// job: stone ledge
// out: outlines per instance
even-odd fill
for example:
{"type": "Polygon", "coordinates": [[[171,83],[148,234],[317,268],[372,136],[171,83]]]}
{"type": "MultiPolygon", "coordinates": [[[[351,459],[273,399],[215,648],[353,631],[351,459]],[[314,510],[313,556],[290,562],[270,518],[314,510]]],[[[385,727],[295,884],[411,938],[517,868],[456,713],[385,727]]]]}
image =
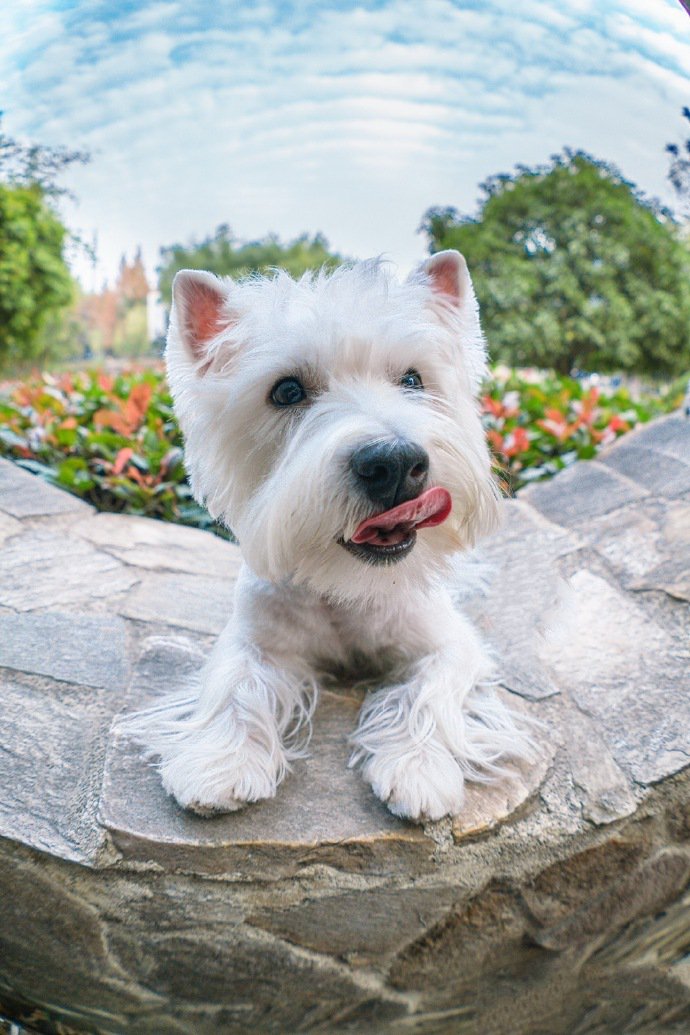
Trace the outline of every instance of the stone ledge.
{"type": "Polygon", "coordinates": [[[687,573],[690,569],[690,502],[684,483],[690,424],[674,416],[629,435],[594,463],[578,465],[507,504],[504,528],[483,549],[491,580],[483,591],[458,588],[462,604],[499,654],[504,691],[541,722],[539,759],[495,786],[470,785],[463,814],[419,829],[391,816],[345,763],[359,698],[349,691],[323,693],[309,759],[298,764],[274,799],[233,815],[204,820],[183,813],[164,795],[157,777],[118,733],[117,716],[164,690],[190,686],[230,606],[239,550],[204,533],[118,515],[101,515],[6,463],[0,463],[0,682],[4,707],[0,746],[0,891],[6,914],[0,929],[0,1007],[43,1007],[53,1019],[80,1030],[182,1035],[310,1030],[394,1034],[403,1031],[505,1035],[627,1030],[682,1031],[690,1029],[690,973],[685,959],[690,906],[685,890],[690,872],[690,670],[687,573]]]}
{"type": "Polygon", "coordinates": [[[237,813],[206,819],[196,817],[179,808],[163,791],[157,773],[124,738],[114,738],[107,761],[99,816],[123,858],[199,873],[226,874],[242,879],[278,880],[318,863],[356,871],[363,867],[372,872],[413,865],[414,857],[422,867],[429,858],[429,843],[419,828],[397,819],[374,798],[358,776],[348,768],[347,734],[353,727],[360,702],[351,697],[325,692],[317,708],[309,760],[298,762],[274,799],[261,802],[237,813]]]}

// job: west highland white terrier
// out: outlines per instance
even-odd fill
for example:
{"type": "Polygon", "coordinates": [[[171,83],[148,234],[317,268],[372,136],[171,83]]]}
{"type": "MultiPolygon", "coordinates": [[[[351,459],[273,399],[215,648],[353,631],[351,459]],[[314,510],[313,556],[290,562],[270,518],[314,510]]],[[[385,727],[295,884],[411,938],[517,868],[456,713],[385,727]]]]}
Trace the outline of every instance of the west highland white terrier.
{"type": "Polygon", "coordinates": [[[234,612],[203,671],[199,696],[169,702],[134,720],[151,754],[159,757],[163,784],[181,806],[201,814],[230,811],[275,794],[294,759],[302,755],[320,679],[333,672],[369,686],[352,739],[352,762],[394,814],[414,820],[435,819],[461,811],[465,779],[487,780],[500,769],[502,756],[528,754],[528,739],[491,688],[492,663],[476,631],[455,605],[452,585],[456,556],[497,525],[500,504],[475,398],[487,364],[476,302],[466,264],[457,251],[436,253],[401,284],[375,259],[294,280],[283,272],[236,282],[199,271],[180,271],[175,278],[167,354],[169,379],[186,445],[186,463],[195,497],[236,534],[245,562],[236,587],[234,612]]]}

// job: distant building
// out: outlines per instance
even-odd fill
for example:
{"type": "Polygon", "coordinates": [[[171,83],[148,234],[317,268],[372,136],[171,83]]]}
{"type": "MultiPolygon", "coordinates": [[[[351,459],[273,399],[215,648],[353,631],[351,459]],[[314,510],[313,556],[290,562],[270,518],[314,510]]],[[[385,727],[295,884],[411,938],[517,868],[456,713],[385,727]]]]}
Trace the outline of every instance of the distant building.
{"type": "Polygon", "coordinates": [[[88,343],[94,355],[111,355],[134,356],[147,354],[153,351],[153,344],[165,334],[165,317],[156,292],[150,286],[147,279],[140,246],[130,263],[124,254],[121,259],[114,288],[105,283],[100,293],[85,294],[78,304],[78,310],[85,325],[88,343]]]}
{"type": "Polygon", "coordinates": [[[136,250],[133,262],[128,264],[125,255],[121,258],[115,290],[121,302],[132,304],[145,303],[150,290],[145,271],[140,246],[136,250]]]}

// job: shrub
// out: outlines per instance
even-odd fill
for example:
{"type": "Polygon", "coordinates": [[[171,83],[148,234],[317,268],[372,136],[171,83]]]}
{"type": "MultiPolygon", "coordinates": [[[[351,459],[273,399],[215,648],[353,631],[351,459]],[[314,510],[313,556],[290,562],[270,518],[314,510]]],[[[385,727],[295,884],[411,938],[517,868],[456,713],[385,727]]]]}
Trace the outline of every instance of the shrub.
{"type": "Polygon", "coordinates": [[[679,381],[660,394],[647,394],[635,399],[625,387],[601,388],[594,384],[552,374],[526,375],[513,371],[495,377],[486,387],[482,400],[482,412],[488,440],[496,461],[496,469],[507,492],[513,493],[529,482],[549,477],[578,459],[592,459],[597,452],[637,425],[680,406],[685,386],[679,381]]]}
{"type": "Polygon", "coordinates": [[[81,497],[102,510],[123,511],[206,528],[228,535],[214,524],[205,509],[195,504],[184,472],[181,435],[173,413],[172,400],[161,368],[134,369],[115,375],[96,370],[54,375],[46,373],[14,386],[0,399],[0,451],[31,471],[81,497]]]}

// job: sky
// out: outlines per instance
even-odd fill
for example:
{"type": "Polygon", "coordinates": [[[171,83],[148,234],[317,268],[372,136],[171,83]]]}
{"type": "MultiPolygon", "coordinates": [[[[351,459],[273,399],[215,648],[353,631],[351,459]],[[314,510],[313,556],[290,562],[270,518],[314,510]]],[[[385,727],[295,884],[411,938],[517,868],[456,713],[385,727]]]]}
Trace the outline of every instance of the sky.
{"type": "Polygon", "coordinates": [[[89,150],[92,162],[64,177],[79,202],[61,205],[68,226],[98,244],[95,268],[81,255],[74,268],[88,290],[114,276],[120,256],[141,245],[148,271],[154,277],[160,246],[208,236],[220,222],[229,224],[239,240],[256,239],[273,230],[283,238],[322,231],[334,249],[354,259],[385,254],[405,273],[425,257],[425,239],[416,230],[431,205],[451,205],[468,214],[476,210],[479,183],[489,175],[543,162],[564,147],[581,148],[615,165],[643,190],[673,205],[665,144],[683,139],[682,107],[690,104],[690,19],[678,0],[369,0],[258,0],[254,3],[225,0],[5,0],[0,7],[0,108],[5,132],[22,139],[89,150]]]}

